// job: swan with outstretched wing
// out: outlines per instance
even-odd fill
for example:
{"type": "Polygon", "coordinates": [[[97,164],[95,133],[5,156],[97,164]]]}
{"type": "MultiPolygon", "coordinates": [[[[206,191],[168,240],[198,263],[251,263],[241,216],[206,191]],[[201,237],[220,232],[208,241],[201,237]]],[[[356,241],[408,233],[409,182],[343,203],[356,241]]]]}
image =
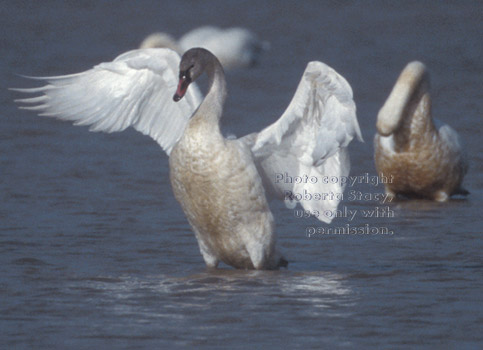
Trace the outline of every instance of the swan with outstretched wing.
{"type": "MultiPolygon", "coordinates": [[[[272,197],[283,198],[289,207],[300,203],[306,210],[322,213],[337,209],[341,197],[333,196],[322,199],[315,194],[342,193],[344,189],[341,182],[307,181],[285,181],[280,176],[317,179],[322,176],[337,178],[348,175],[350,166],[347,147],[354,136],[362,141],[350,86],[342,76],[321,62],[309,62],[289,107],[276,122],[259,132],[237,139],[227,139],[222,136],[219,125],[226,93],[226,84],[223,69],[216,57],[205,49],[195,48],[186,52],[180,60],[179,55],[170,49],[144,49],[131,51],[121,55],[111,62],[100,64],[85,72],[66,76],[34,78],[48,83],[43,87],[14,90],[39,96],[16,100],[26,109],[35,111],[42,115],[70,121],[77,125],[90,125],[90,131],[119,132],[130,126],[154,139],[169,154],[170,178],[175,196],[181,205],[196,236],[206,265],[215,268],[220,261],[237,268],[254,269],[271,269],[286,266],[287,262],[276,249],[273,217],[267,202],[272,197]],[[204,71],[209,77],[209,91],[203,99],[194,82],[204,71]],[[292,194],[312,194],[303,198],[292,194]]],[[[332,215],[319,215],[320,221],[331,222],[332,215]]]]}

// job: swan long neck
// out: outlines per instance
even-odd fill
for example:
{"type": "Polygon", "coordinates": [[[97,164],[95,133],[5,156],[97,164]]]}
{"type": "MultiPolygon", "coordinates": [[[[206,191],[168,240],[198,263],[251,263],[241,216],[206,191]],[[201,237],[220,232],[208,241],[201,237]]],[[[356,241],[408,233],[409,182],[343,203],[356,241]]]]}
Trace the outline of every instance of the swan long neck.
{"type": "Polygon", "coordinates": [[[195,117],[199,115],[207,121],[214,124],[218,125],[222,115],[224,103],[226,98],[227,93],[225,75],[222,67],[218,60],[213,55],[213,59],[210,60],[204,68],[209,80],[209,86],[208,93],[196,112],[195,117]]]}
{"type": "Polygon", "coordinates": [[[396,151],[405,151],[411,149],[419,149],[432,138],[428,137],[435,129],[431,116],[431,101],[429,93],[425,93],[411,108],[411,111],[401,120],[400,125],[396,132],[394,132],[394,142],[396,151]]]}
{"type": "Polygon", "coordinates": [[[383,136],[388,136],[394,134],[400,143],[406,143],[410,138],[412,134],[418,134],[431,131],[434,127],[431,116],[431,101],[429,93],[429,76],[424,65],[419,62],[411,62],[405,68],[399,77],[391,93],[383,106],[379,111],[376,126],[379,134],[383,136]]]}

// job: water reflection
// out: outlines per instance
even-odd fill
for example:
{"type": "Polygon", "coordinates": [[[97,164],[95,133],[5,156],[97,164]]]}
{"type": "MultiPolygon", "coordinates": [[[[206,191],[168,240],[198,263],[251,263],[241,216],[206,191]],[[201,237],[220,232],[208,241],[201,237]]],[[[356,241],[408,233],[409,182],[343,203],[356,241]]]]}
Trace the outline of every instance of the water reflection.
{"type": "Polygon", "coordinates": [[[255,304],[277,313],[283,303],[283,309],[292,306],[303,307],[308,315],[316,315],[330,309],[345,308],[355,302],[354,294],[346,282],[344,276],[335,273],[325,272],[257,271],[247,271],[218,269],[206,271],[183,277],[161,276],[148,276],[144,277],[128,276],[120,278],[100,277],[78,280],[71,283],[67,288],[72,291],[80,291],[103,295],[104,305],[111,308],[114,313],[134,313],[138,315],[142,313],[150,317],[164,317],[170,315],[189,317],[194,310],[198,312],[212,308],[214,304],[224,303],[227,308],[237,312],[242,308],[255,304]],[[258,296],[256,301],[252,299],[254,295],[258,296]],[[150,309],[149,305],[158,305],[150,309]]]}

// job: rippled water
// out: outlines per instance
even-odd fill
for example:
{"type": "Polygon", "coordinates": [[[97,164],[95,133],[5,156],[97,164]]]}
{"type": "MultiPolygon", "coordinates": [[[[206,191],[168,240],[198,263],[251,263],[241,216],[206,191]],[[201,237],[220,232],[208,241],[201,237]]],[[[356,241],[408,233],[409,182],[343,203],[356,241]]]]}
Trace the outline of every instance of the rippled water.
{"type": "Polygon", "coordinates": [[[236,271],[225,266],[213,272],[205,268],[195,239],[169,187],[167,158],[153,141],[131,130],[111,135],[90,133],[84,128],[44,118],[17,109],[11,101],[19,95],[5,89],[1,90],[0,150],[0,348],[89,349],[224,348],[303,349],[338,348],[481,348],[483,343],[482,280],[482,152],[483,68],[483,7],[481,2],[409,1],[399,2],[177,1],[95,2],[1,2],[3,29],[0,73],[4,87],[25,87],[29,84],[15,74],[52,75],[79,72],[135,47],[150,32],[164,30],[177,36],[201,24],[249,27],[271,43],[271,50],[254,69],[230,72],[227,76],[229,92],[223,129],[241,135],[258,130],[277,119],[288,104],[308,60],[324,60],[346,77],[353,87],[361,127],[366,143],[351,145],[352,175],[362,177],[347,189],[339,217],[328,226],[312,218],[297,218],[293,212],[274,202],[279,246],[290,262],[289,269],[272,272],[236,271]],[[464,182],[472,195],[441,204],[425,201],[378,202],[383,187],[370,182],[375,173],[372,157],[372,143],[376,115],[404,65],[415,58],[426,63],[432,75],[433,113],[453,126],[465,141],[472,167],[464,182]],[[332,234],[343,228],[361,229],[361,234],[332,234]]]}

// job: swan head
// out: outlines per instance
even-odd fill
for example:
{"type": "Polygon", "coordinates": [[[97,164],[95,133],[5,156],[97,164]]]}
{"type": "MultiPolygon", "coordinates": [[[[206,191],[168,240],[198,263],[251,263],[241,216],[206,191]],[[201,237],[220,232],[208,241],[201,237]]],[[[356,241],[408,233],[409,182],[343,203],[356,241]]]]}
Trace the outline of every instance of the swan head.
{"type": "Polygon", "coordinates": [[[388,136],[394,132],[399,126],[405,114],[410,113],[411,108],[418,104],[421,98],[429,89],[429,75],[424,64],[417,61],[413,61],[408,64],[401,73],[394,87],[385,103],[379,112],[376,125],[379,135],[388,136]]]}
{"type": "Polygon", "coordinates": [[[181,59],[179,69],[179,81],[177,90],[172,99],[177,102],[183,98],[190,84],[194,81],[206,70],[210,70],[210,74],[213,69],[213,63],[218,59],[209,51],[202,48],[192,48],[184,53],[181,59]]]}

